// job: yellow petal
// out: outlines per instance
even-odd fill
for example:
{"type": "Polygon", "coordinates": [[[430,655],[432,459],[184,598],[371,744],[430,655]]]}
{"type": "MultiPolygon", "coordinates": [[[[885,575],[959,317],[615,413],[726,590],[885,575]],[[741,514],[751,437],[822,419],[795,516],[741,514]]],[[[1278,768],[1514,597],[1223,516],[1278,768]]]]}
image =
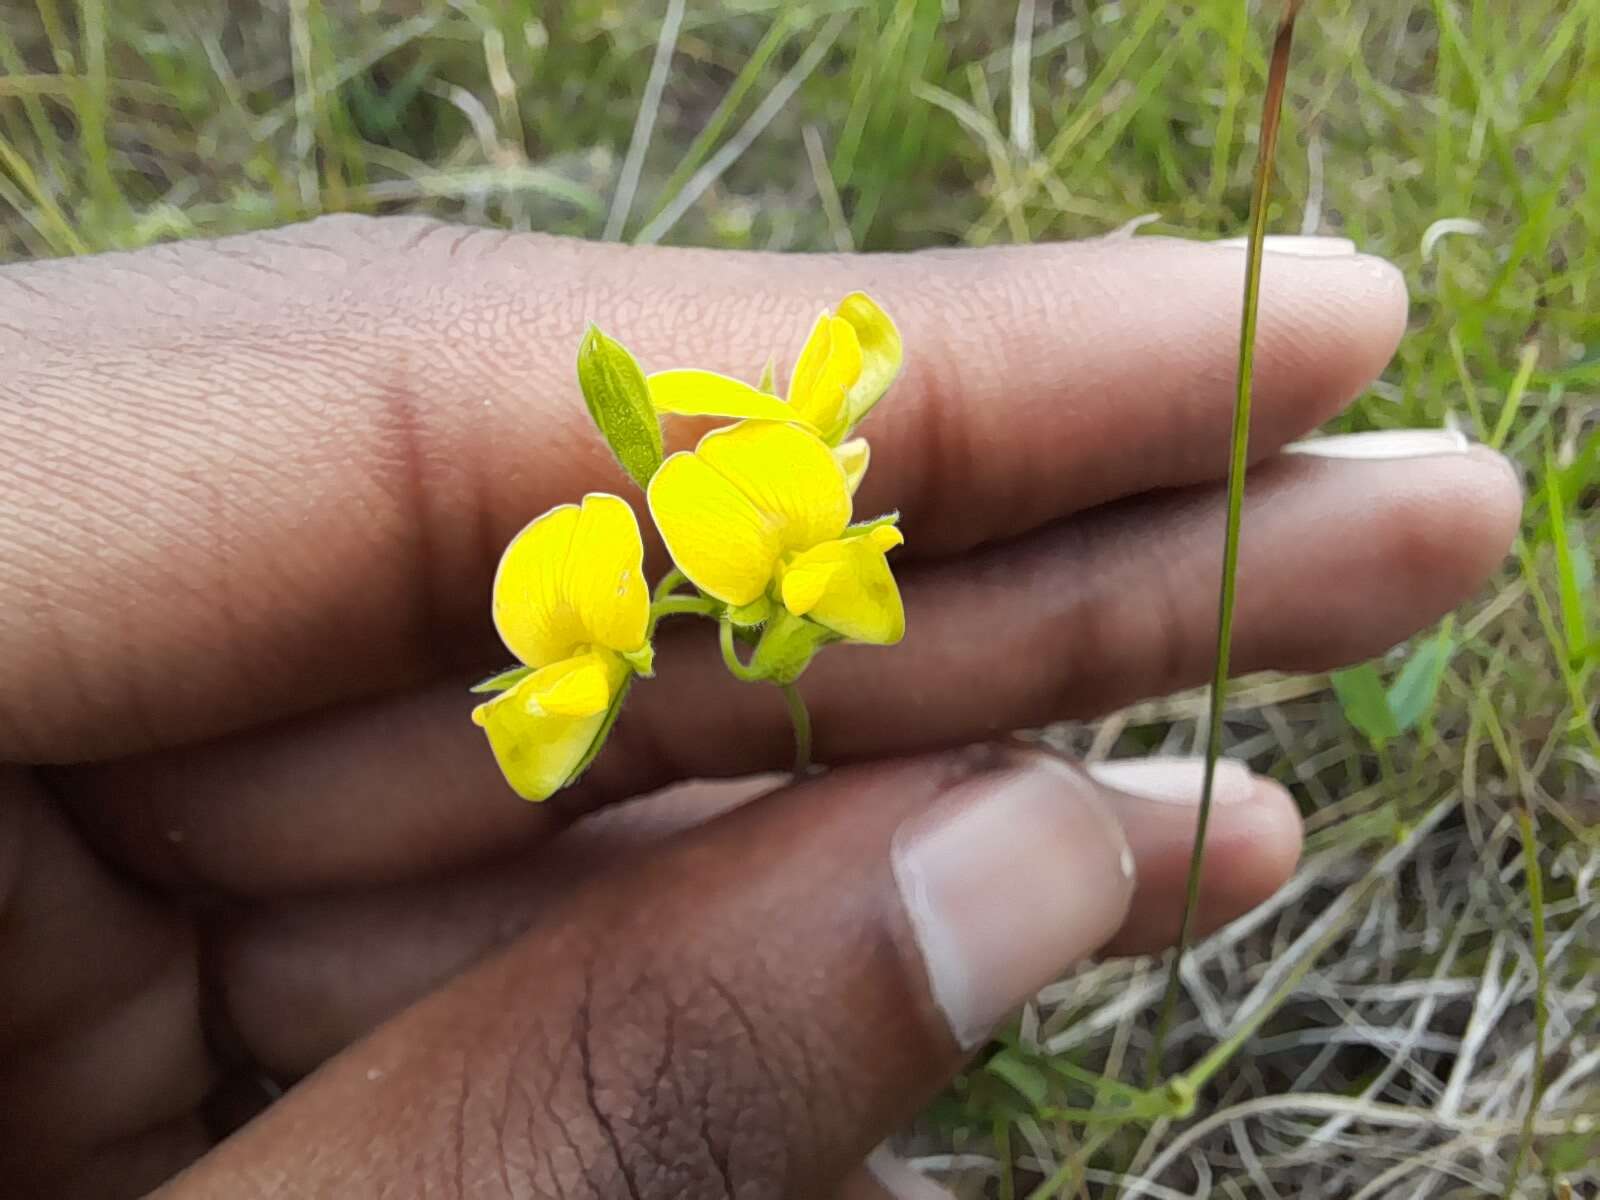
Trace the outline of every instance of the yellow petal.
{"type": "Polygon", "coordinates": [[[898,528],[892,525],[879,525],[871,529],[865,536],[880,553],[885,553],[889,550],[904,544],[904,536],[898,528]]]}
{"type": "Polygon", "coordinates": [[[609,656],[591,652],[567,659],[542,669],[529,679],[525,688],[526,708],[553,716],[585,717],[604,712],[610,705],[613,689],[612,678],[616,673],[609,656]]]}
{"type": "Polygon", "coordinates": [[[647,494],[651,512],[676,565],[700,589],[726,603],[738,606],[750,604],[764,594],[783,548],[776,527],[737,486],[694,453],[682,452],[669,457],[651,481],[647,494]]]}
{"type": "Polygon", "coordinates": [[[584,498],[568,556],[563,584],[565,598],[576,612],[592,644],[627,653],[637,652],[644,645],[650,602],[642,568],[643,546],[637,522],[631,507],[618,497],[594,492],[584,498]]]}
{"type": "Polygon", "coordinates": [[[784,606],[797,616],[804,616],[812,610],[822,598],[831,582],[843,565],[840,561],[813,561],[787,570],[783,573],[781,591],[784,606]]]}
{"type": "Polygon", "coordinates": [[[563,595],[562,578],[580,512],[577,504],[557,507],[538,517],[515,536],[502,556],[493,585],[492,613],[496,629],[507,648],[522,662],[538,668],[568,656],[589,637],[580,620],[563,595]]]}
{"type": "Polygon", "coordinates": [[[824,311],[813,327],[792,374],[787,398],[793,409],[831,445],[843,437],[849,423],[847,395],[859,380],[862,368],[862,353],[856,329],[849,322],[824,311]]]}
{"type": "Polygon", "coordinates": [[[856,438],[842,443],[834,449],[835,457],[845,475],[847,490],[853,496],[857,490],[868,468],[870,460],[870,448],[865,438],[856,438]]]}
{"type": "Polygon", "coordinates": [[[818,437],[793,425],[764,422],[746,422],[708,435],[697,446],[695,457],[729,482],[764,516],[777,538],[781,550],[805,549],[841,535],[850,518],[851,504],[844,473],[828,447],[818,437]]]}
{"type": "Polygon", "coordinates": [[[731,377],[703,370],[680,369],[659,372],[649,376],[647,380],[652,404],[658,412],[682,415],[803,422],[798,412],[779,398],[731,377]]]}
{"type": "Polygon", "coordinates": [[[578,656],[552,665],[528,677],[516,687],[477,707],[472,719],[485,730],[498,763],[509,784],[523,798],[534,801],[543,800],[567,784],[590,756],[590,750],[605,729],[611,706],[627,678],[627,670],[615,656],[603,652],[578,656]],[[586,711],[552,712],[550,704],[586,711]]]}
{"type": "Polygon", "coordinates": [[[648,618],[649,594],[642,576],[642,543],[633,510],[618,497],[597,493],[585,497],[581,505],[562,505],[535,520],[515,537],[502,557],[493,587],[493,614],[496,627],[507,647],[524,663],[538,668],[568,657],[581,645],[596,644],[620,651],[634,652],[642,646],[648,618]]]}
{"type": "MultiPolygon", "coordinates": [[[[876,529],[867,535],[828,542],[793,557],[784,569],[782,590],[786,608],[853,641],[876,644],[892,644],[904,637],[905,619],[900,593],[884,556],[884,537],[876,529]],[[803,613],[789,604],[791,576],[800,576],[795,598],[805,604],[803,613]]],[[[884,533],[899,535],[887,526],[884,533]]]]}
{"type": "Polygon", "coordinates": [[[852,428],[861,421],[887,390],[897,376],[903,362],[903,345],[898,329],[885,312],[865,293],[857,292],[849,295],[839,304],[838,317],[849,324],[856,335],[859,346],[861,364],[854,382],[849,388],[847,400],[847,427],[852,428]]]}

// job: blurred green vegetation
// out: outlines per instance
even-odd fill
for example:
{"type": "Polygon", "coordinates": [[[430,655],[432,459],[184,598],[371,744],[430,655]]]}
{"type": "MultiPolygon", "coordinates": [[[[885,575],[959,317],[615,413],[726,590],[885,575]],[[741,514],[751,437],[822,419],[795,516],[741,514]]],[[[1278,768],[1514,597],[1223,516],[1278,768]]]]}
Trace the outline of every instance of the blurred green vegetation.
{"type": "MultiPolygon", "coordinates": [[[[898,0],[490,3],[485,0],[286,0],[251,2],[3,0],[0,17],[0,259],[84,253],[273,226],[330,211],[413,212],[584,236],[776,249],[889,249],[1098,236],[1149,215],[1145,233],[1233,236],[1244,228],[1269,16],[1247,3],[898,0]]],[[[1340,679],[1352,724],[1322,681],[1261,680],[1240,690],[1242,751],[1295,786],[1309,815],[1312,849],[1376,860],[1443,803],[1484,873],[1462,878],[1461,941],[1445,963],[1436,943],[1386,967],[1391,977],[1453,980],[1503,968],[1485,947],[1506,935],[1527,955],[1530,928],[1513,809],[1525,811],[1539,844],[1553,945],[1548,989],[1576,988],[1599,967],[1589,912],[1600,815],[1596,684],[1600,647],[1594,568],[1600,488],[1600,5],[1552,0],[1408,0],[1363,4],[1308,3],[1289,92],[1273,230],[1343,234],[1402,265],[1413,292],[1412,329],[1390,371],[1338,422],[1343,429],[1455,425],[1515,457],[1529,488],[1524,535],[1495,590],[1420,644],[1426,668],[1379,662],[1340,679]]],[[[1083,1080],[1116,1068],[1114,1053],[1087,1043],[1071,1054],[1043,1055],[1031,1034],[994,1070],[972,1074],[931,1114],[925,1135],[1003,1163],[967,1188],[1007,1195],[1043,1175],[1040,1146],[1103,1145],[1100,1166],[1137,1167],[1135,1147],[1054,1109],[1121,1102],[1083,1080]]],[[[1121,719],[1099,748],[1163,745],[1195,723],[1183,700],[1121,719]]],[[[1564,1012],[1552,993],[1552,1070],[1595,1043],[1595,1013],[1564,1012]]],[[[1557,1136],[1537,1139],[1531,1162],[1548,1173],[1583,1156],[1557,1136]]],[[[1323,1072],[1321,1086],[1344,1095],[1354,1084],[1323,1072]]],[[[1514,1007],[1531,1032],[1531,992],[1514,1007]]],[[[1599,1105],[1593,1074],[1576,1091],[1599,1105]]]]}

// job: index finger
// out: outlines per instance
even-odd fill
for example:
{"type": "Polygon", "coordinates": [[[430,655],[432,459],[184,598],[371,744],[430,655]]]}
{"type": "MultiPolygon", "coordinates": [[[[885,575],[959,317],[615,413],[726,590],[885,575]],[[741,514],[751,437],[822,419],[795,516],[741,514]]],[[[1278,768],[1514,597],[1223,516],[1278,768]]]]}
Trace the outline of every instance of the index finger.
{"type": "MultiPolygon", "coordinates": [[[[871,290],[900,321],[909,349],[908,375],[867,427],[877,450],[861,508],[899,507],[917,553],[949,552],[1021,531],[1120,494],[1206,479],[1224,463],[1241,254],[1234,250],[1160,240],[877,257],[752,255],[608,247],[405,221],[340,218],[285,232],[16,269],[0,277],[6,312],[0,340],[12,369],[0,384],[0,534],[10,551],[0,573],[0,757],[40,761],[79,760],[195,740],[361,694],[404,686],[482,657],[489,643],[487,583],[504,540],[532,515],[593,487],[628,491],[578,401],[571,363],[578,332],[597,318],[653,365],[693,364],[744,375],[776,346],[792,351],[811,314],[852,287],[871,290]]],[[[1264,454],[1327,417],[1383,365],[1401,329],[1405,290],[1393,268],[1353,256],[1276,259],[1268,271],[1258,362],[1256,449],[1264,454]]]]}

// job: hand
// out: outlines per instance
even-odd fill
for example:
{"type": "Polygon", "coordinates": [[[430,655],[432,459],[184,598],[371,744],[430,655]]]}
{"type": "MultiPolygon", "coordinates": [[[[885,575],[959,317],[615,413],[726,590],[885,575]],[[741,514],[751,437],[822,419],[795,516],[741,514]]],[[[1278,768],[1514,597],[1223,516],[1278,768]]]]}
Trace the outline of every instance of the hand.
{"type": "MultiPolygon", "coordinates": [[[[941,1085],[992,1025],[1073,960],[1164,945],[1176,930],[1198,778],[1191,763],[1122,764],[1095,777],[1031,751],[960,746],[1198,683],[1209,673],[1242,252],[1158,239],[895,257],[786,257],[618,248],[396,220],[335,219],[276,233],[0,272],[0,760],[0,924],[0,1173],[15,1196],[131,1196],[194,1164],[163,1193],[175,1197],[850,1195],[911,1186],[870,1149],[941,1085]],[[911,632],[897,650],[831,649],[804,681],[828,775],[800,784],[696,785],[581,818],[679,781],[773,770],[791,753],[781,698],[723,678],[700,628],[673,629],[602,758],[578,786],[542,807],[513,799],[468,716],[465,682],[504,661],[487,626],[488,581],[500,548],[528,518],[589,488],[632,494],[587,424],[570,365],[583,323],[595,318],[654,366],[692,363],[746,376],[797,339],[813,311],[855,286],[872,291],[902,324],[909,372],[866,426],[876,452],[859,511],[900,508],[909,543],[898,562],[911,632]],[[264,1075],[285,1085],[311,1075],[217,1150],[264,1075]]],[[[1267,265],[1235,664],[1316,671],[1378,652],[1461,601],[1497,563],[1515,530],[1519,490],[1502,460],[1441,438],[1386,443],[1405,460],[1279,453],[1333,414],[1383,366],[1403,329],[1404,287],[1395,270],[1363,256],[1275,254],[1267,265]]],[[[1294,805],[1276,785],[1227,769],[1209,843],[1201,923],[1213,927],[1261,900],[1291,871],[1300,840],[1294,805]]]]}

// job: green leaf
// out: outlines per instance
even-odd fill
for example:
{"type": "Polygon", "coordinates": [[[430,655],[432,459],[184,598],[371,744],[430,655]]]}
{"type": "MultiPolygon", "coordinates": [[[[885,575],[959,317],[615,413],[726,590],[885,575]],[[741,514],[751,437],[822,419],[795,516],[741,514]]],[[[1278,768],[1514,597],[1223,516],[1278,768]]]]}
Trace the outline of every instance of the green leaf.
{"type": "Polygon", "coordinates": [[[533,668],[523,665],[518,665],[506,669],[483,680],[469,689],[472,694],[495,694],[509,690],[533,672],[533,668]]]}
{"type": "Polygon", "coordinates": [[[1441,629],[1436,636],[1419,646],[1404,666],[1387,692],[1386,701],[1396,732],[1403,733],[1412,730],[1432,706],[1446,667],[1455,649],[1454,638],[1447,629],[1441,629]]]}
{"type": "Polygon", "coordinates": [[[1335,672],[1330,676],[1333,689],[1338,697],[1347,720],[1376,746],[1382,746],[1399,734],[1381,679],[1375,667],[1369,662],[1358,666],[1335,672]]]}
{"type": "Polygon", "coordinates": [[[1006,1082],[1035,1108],[1041,1107],[1049,1096],[1049,1081],[1037,1067],[1020,1056],[1016,1050],[1007,1049],[993,1056],[985,1065],[985,1069],[1006,1082]]]}
{"type": "Polygon", "coordinates": [[[627,349],[592,324],[581,343],[577,363],[579,382],[589,412],[619,462],[640,487],[645,488],[663,460],[663,435],[642,369],[627,349]]]}

